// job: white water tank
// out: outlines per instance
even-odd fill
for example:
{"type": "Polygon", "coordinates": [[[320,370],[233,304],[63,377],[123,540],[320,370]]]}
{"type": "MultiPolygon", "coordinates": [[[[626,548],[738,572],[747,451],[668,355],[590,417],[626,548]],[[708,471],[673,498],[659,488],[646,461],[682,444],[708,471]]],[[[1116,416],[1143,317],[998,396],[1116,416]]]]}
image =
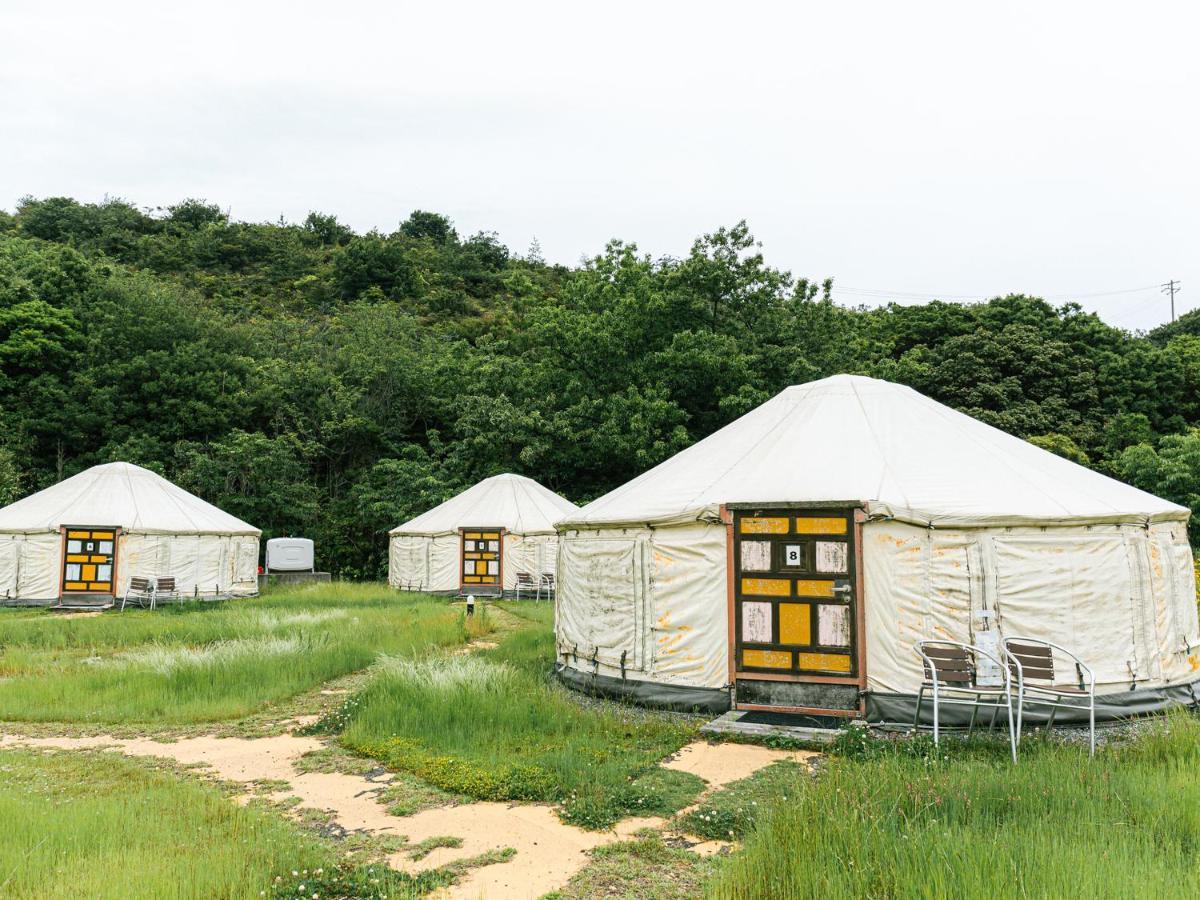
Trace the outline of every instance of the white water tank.
{"type": "Polygon", "coordinates": [[[301,538],[274,538],[266,541],[266,557],[265,566],[268,571],[314,571],[314,544],[312,540],[301,538]]]}

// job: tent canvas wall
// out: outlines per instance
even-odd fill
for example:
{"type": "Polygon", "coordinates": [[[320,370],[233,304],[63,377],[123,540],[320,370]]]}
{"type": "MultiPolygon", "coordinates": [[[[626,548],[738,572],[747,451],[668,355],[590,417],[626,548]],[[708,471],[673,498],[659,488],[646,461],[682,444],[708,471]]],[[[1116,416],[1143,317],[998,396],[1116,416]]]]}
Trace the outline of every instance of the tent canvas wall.
{"type": "Polygon", "coordinates": [[[490,477],[389,532],[389,584],[400,589],[456,593],[463,589],[483,593],[515,590],[517,572],[526,572],[536,577],[542,572],[555,572],[558,540],[554,525],[561,517],[578,512],[578,507],[531,479],[511,473],[490,477]]]}
{"type": "Polygon", "coordinates": [[[795,387],[560,522],[560,577],[556,623],[560,676],[573,685],[678,707],[813,709],[899,722],[910,718],[923,671],[912,645],[922,638],[982,643],[1007,635],[1036,636],[1070,647],[1096,670],[1102,714],[1116,716],[1194,700],[1200,669],[1200,636],[1186,509],[1088,470],[895,384],[862,377],[838,376],[795,387]]]}
{"type": "Polygon", "coordinates": [[[132,576],[174,577],[181,595],[206,597],[254,595],[257,591],[259,530],[213,506],[148,470],[126,463],[98,465],[0,509],[0,602],[12,604],[51,604],[69,595],[124,595],[132,576]]]}

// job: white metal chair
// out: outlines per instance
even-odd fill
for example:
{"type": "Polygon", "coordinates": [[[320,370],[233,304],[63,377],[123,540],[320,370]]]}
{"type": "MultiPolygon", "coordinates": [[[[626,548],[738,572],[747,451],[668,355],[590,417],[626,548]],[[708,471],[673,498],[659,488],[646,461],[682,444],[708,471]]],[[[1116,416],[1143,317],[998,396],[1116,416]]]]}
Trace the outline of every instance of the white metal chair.
{"type": "Polygon", "coordinates": [[[152,609],[154,608],[155,590],[150,578],[139,576],[132,576],[129,585],[122,599],[120,608],[122,612],[130,601],[143,608],[147,606],[152,609]]]}
{"type": "Polygon", "coordinates": [[[537,599],[540,600],[543,589],[546,593],[547,599],[553,597],[556,589],[555,576],[554,572],[542,572],[538,580],[537,599]]]}
{"type": "Polygon", "coordinates": [[[1019,744],[1025,705],[1049,707],[1050,711],[1047,723],[1047,732],[1053,727],[1055,716],[1059,709],[1087,710],[1089,715],[1090,755],[1095,754],[1095,677],[1093,671],[1076,655],[1062,646],[1041,639],[1021,636],[1011,636],[1004,639],[1004,648],[1009,658],[1012,674],[1017,684],[1017,740],[1019,744]],[[1055,651],[1067,658],[1075,666],[1075,684],[1056,684],[1055,651]]]}
{"type": "Polygon", "coordinates": [[[940,709],[942,705],[971,706],[972,710],[967,735],[974,729],[979,709],[992,709],[992,716],[989,729],[994,728],[996,716],[1002,709],[1006,711],[1011,755],[1014,762],[1017,758],[1017,741],[1012,711],[1011,678],[1009,667],[996,656],[977,646],[953,641],[925,640],[917,643],[914,648],[923,661],[925,679],[919,690],[913,726],[915,731],[920,728],[921,709],[927,691],[931,696],[933,704],[932,731],[935,745],[940,744],[940,709]],[[978,662],[982,658],[994,663],[997,684],[981,683],[978,662]]]}
{"type": "Polygon", "coordinates": [[[154,589],[155,599],[156,603],[165,600],[179,600],[180,598],[177,588],[175,576],[164,576],[156,579],[154,589]]]}
{"type": "Polygon", "coordinates": [[[539,591],[538,587],[532,574],[528,572],[519,572],[516,573],[516,582],[515,599],[519,600],[523,590],[528,594],[532,594],[537,595],[539,591]]]}

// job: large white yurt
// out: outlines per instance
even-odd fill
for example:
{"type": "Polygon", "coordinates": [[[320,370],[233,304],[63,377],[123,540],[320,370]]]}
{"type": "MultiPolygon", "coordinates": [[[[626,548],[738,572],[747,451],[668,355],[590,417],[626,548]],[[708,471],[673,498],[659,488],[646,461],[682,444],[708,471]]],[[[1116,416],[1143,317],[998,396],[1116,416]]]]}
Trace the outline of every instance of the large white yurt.
{"type": "Polygon", "coordinates": [[[899,385],[864,377],[842,375],[788,388],[747,415],[561,521],[556,627],[559,677],[577,687],[680,708],[798,710],[864,714],[872,721],[910,721],[924,673],[913,644],[925,638],[977,643],[1007,635],[1050,640],[1075,652],[1096,672],[1099,716],[1122,716],[1196,701],[1200,640],[1187,509],[1065,460],[899,385]]]}
{"type": "Polygon", "coordinates": [[[96,466],[0,509],[0,602],[35,605],[124,595],[131,577],[174,577],[179,596],[205,598],[256,594],[259,530],[188,492],[155,473],[131,464],[119,462],[96,466]]]}
{"type": "Polygon", "coordinates": [[[495,594],[516,589],[518,571],[536,578],[556,571],[557,535],[554,525],[560,518],[579,512],[579,507],[530,478],[513,474],[501,474],[481,481],[452,498],[389,532],[389,583],[395,588],[433,592],[495,594]]]}

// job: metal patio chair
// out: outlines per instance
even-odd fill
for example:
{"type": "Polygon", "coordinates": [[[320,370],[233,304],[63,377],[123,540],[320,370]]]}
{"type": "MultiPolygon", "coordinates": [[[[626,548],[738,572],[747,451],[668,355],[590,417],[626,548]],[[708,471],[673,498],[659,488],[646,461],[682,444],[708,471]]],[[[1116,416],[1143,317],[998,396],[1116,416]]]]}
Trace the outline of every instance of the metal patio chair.
{"type": "Polygon", "coordinates": [[[156,602],[160,602],[164,600],[179,600],[180,596],[177,589],[176,578],[173,576],[164,576],[156,579],[155,584],[155,598],[156,602]]]}
{"type": "Polygon", "coordinates": [[[1089,715],[1090,755],[1095,754],[1095,677],[1093,671],[1076,655],[1062,646],[1041,639],[1022,636],[1013,636],[1004,638],[1004,648],[1010,659],[1011,673],[1017,684],[1017,739],[1019,744],[1025,705],[1049,707],[1050,711],[1046,727],[1048,732],[1053,726],[1058,709],[1087,710],[1089,715]],[[1054,655],[1056,651],[1075,667],[1075,684],[1057,684],[1054,655]]]}
{"type": "Polygon", "coordinates": [[[915,645],[915,650],[922,659],[925,679],[919,690],[913,726],[915,731],[919,729],[922,704],[927,693],[931,695],[933,706],[932,731],[935,745],[940,743],[940,706],[971,706],[972,712],[968,728],[968,737],[973,730],[980,709],[992,709],[989,731],[994,728],[996,717],[1001,709],[1006,711],[1011,755],[1014,762],[1017,758],[1017,742],[1012,710],[1011,679],[1009,667],[996,656],[977,646],[958,642],[938,640],[922,640],[915,645]],[[981,683],[978,663],[981,658],[994,663],[998,684],[981,683]]]}
{"type": "Polygon", "coordinates": [[[120,610],[123,611],[131,600],[136,606],[143,607],[154,608],[154,587],[149,577],[133,576],[130,580],[129,585],[121,601],[120,610]]]}
{"type": "Polygon", "coordinates": [[[540,600],[543,589],[546,593],[547,599],[551,599],[554,595],[556,587],[556,575],[552,572],[542,572],[539,578],[538,583],[537,599],[540,600]]]}
{"type": "Polygon", "coordinates": [[[523,590],[530,594],[536,595],[538,591],[538,587],[532,574],[528,572],[516,572],[516,599],[519,600],[523,590]]]}

